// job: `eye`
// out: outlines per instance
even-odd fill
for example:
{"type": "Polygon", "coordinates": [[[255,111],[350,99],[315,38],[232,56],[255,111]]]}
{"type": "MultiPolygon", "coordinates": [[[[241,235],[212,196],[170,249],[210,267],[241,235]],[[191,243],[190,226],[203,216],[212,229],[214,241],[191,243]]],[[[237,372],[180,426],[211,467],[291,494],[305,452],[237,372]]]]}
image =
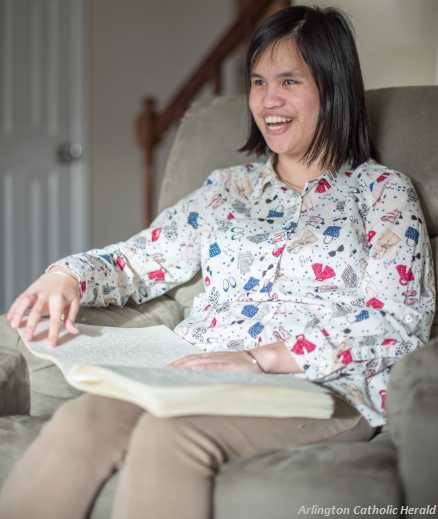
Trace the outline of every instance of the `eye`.
{"type": "Polygon", "coordinates": [[[297,82],[291,79],[286,79],[285,81],[285,85],[292,85],[296,83],[297,82]]]}
{"type": "Polygon", "coordinates": [[[252,85],[255,86],[261,86],[265,85],[265,82],[263,80],[259,79],[255,79],[252,81],[252,85]]]}

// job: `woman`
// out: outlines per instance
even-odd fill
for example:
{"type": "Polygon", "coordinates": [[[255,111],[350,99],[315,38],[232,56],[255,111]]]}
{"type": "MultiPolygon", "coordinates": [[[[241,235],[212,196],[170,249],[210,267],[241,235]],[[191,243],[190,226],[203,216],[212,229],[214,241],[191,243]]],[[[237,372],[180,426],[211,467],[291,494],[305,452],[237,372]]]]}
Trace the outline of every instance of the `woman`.
{"type": "Polygon", "coordinates": [[[336,395],[334,416],[328,420],[209,416],[194,416],[159,419],[128,403],[86,395],[61,406],[14,470],[0,495],[0,509],[5,517],[84,518],[101,485],[116,468],[122,467],[113,513],[114,519],[143,517],[204,519],[212,516],[213,479],[220,464],[258,449],[281,448],[312,443],[368,440],[385,421],[384,400],[389,368],[400,356],[427,342],[434,309],[434,288],[431,259],[423,215],[409,178],[375,163],[370,157],[369,124],[357,51],[347,20],[335,9],[294,6],[274,14],[256,31],[248,50],[247,69],[251,117],[249,138],[242,151],[273,152],[267,164],[247,164],[213,172],[203,187],[157,217],[151,227],[126,242],[60,260],[14,302],[7,317],[16,328],[27,309],[33,305],[26,328],[30,339],[44,310],[51,313],[50,340],[55,347],[63,312],[66,330],[75,333],[74,321],[79,305],[124,304],[130,296],[140,303],[188,280],[202,267],[206,293],[197,295],[190,315],[175,331],[208,352],[172,362],[169,368],[280,373],[288,373],[324,384],[336,395]],[[27,474],[35,473],[30,488],[22,488],[27,474]]]}

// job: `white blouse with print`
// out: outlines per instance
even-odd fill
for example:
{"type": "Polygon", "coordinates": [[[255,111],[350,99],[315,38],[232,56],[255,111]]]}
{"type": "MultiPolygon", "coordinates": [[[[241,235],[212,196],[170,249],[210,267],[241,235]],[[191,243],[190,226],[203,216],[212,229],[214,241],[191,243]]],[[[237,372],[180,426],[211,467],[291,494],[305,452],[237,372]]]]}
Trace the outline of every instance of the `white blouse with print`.
{"type": "Polygon", "coordinates": [[[320,178],[307,182],[301,195],[281,182],[276,175],[270,159],[267,163],[245,164],[212,172],[202,187],[159,215],[150,227],[124,242],[68,257],[56,263],[72,270],[81,279],[82,305],[124,305],[131,296],[139,304],[189,280],[201,267],[206,291],[196,296],[190,316],[177,326],[176,333],[207,351],[249,349],[279,341],[283,341],[304,373],[295,375],[322,384],[353,405],[376,427],[385,423],[385,396],[390,366],[408,352],[427,342],[435,308],[435,288],[431,253],[424,218],[414,189],[408,177],[372,161],[366,162],[355,169],[342,168],[338,171],[329,168],[320,178]]]}

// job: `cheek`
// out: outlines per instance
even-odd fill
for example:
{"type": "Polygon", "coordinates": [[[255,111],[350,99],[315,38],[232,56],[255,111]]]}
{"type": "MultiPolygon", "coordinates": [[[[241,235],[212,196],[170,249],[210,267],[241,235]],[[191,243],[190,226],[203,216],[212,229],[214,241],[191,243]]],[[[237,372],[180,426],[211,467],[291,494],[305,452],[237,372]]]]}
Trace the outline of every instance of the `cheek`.
{"type": "Polygon", "coordinates": [[[257,95],[256,95],[252,90],[249,97],[249,106],[255,120],[257,120],[257,108],[260,102],[257,95]]]}

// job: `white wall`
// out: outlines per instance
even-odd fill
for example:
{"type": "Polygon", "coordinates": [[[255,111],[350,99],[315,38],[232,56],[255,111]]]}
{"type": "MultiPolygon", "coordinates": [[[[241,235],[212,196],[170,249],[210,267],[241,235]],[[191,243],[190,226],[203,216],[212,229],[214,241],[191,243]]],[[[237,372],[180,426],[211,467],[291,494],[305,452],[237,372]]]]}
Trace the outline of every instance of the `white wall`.
{"type": "Polygon", "coordinates": [[[398,86],[431,85],[437,84],[438,64],[437,50],[438,46],[438,0],[335,0],[331,1],[294,1],[294,4],[317,5],[331,5],[340,8],[350,16],[356,31],[357,44],[365,81],[366,88],[371,89],[398,86]]]}
{"type": "MultiPolygon", "coordinates": [[[[141,153],[134,141],[134,121],[139,112],[141,100],[145,95],[156,94],[162,103],[170,98],[184,79],[233,20],[234,0],[91,0],[91,108],[92,246],[97,247],[127,238],[141,229],[142,213],[142,174],[141,153]]],[[[350,14],[357,33],[357,40],[367,88],[379,88],[391,86],[433,84],[437,81],[438,11],[438,0],[335,0],[327,2],[293,0],[297,3],[336,5],[350,14]]],[[[162,172],[172,137],[169,134],[158,156],[158,177],[162,172]]],[[[157,187],[162,179],[157,178],[157,187]]]]}
{"type": "Polygon", "coordinates": [[[96,247],[122,240],[141,230],[142,212],[142,188],[141,153],[134,141],[134,122],[140,110],[142,98],[147,95],[157,95],[161,105],[172,96],[185,78],[202,59],[205,53],[216,41],[228,26],[233,16],[234,1],[227,0],[91,0],[91,54],[90,58],[91,94],[91,180],[92,247],[96,247]]]}

